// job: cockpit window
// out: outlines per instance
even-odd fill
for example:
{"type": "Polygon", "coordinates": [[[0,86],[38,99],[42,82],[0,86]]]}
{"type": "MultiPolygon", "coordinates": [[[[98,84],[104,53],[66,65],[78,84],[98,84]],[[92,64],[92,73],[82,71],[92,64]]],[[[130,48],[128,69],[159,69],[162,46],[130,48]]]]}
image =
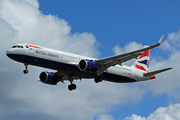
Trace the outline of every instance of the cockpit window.
{"type": "Polygon", "coordinates": [[[16,45],[11,48],[23,48],[23,46],[17,45],[16,45]]]}

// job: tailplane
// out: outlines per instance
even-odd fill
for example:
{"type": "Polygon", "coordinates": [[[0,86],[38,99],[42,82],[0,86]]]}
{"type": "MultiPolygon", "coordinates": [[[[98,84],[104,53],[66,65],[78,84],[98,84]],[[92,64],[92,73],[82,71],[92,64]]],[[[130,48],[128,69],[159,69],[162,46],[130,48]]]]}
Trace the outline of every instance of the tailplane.
{"type": "Polygon", "coordinates": [[[152,72],[142,74],[145,76],[145,77],[157,74],[171,69],[173,68],[164,68],[166,69],[157,70],[152,72]]]}
{"type": "MultiPolygon", "coordinates": [[[[136,69],[138,69],[148,72],[149,64],[150,54],[150,50],[146,50],[148,51],[144,51],[141,55],[140,54],[133,65],[136,69]]],[[[147,47],[149,46],[144,46],[147,47]]]]}

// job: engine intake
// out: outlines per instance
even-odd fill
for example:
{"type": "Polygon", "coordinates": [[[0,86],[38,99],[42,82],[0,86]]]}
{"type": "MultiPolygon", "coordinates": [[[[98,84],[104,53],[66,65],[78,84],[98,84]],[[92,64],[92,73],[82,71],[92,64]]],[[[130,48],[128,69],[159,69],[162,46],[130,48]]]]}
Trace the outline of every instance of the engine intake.
{"type": "Polygon", "coordinates": [[[49,84],[52,85],[56,85],[58,81],[58,78],[53,72],[49,72],[45,71],[47,72],[42,72],[39,76],[40,81],[43,83],[49,84]]]}
{"type": "Polygon", "coordinates": [[[98,64],[96,62],[89,60],[83,59],[81,60],[80,61],[78,67],[81,71],[84,71],[90,73],[95,73],[98,69],[98,64]]]}

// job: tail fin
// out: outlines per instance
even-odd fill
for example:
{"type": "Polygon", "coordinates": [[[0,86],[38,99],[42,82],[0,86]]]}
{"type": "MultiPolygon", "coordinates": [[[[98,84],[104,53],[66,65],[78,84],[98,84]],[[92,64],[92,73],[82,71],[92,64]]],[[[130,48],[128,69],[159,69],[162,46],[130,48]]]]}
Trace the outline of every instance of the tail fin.
{"type": "MultiPolygon", "coordinates": [[[[139,56],[138,57],[133,65],[136,69],[138,69],[148,72],[149,64],[150,54],[150,50],[146,50],[148,51],[145,51],[139,56]]],[[[147,47],[146,45],[145,47],[147,47]]]]}

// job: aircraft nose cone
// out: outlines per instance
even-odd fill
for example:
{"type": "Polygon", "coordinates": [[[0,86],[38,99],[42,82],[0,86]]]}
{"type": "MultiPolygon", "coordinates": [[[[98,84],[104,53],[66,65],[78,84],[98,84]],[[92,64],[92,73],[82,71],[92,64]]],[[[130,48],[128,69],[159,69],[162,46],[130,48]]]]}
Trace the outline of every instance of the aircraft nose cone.
{"type": "Polygon", "coordinates": [[[9,49],[8,51],[7,49],[6,54],[9,58],[11,58],[10,55],[9,49]]]}
{"type": "Polygon", "coordinates": [[[12,59],[12,54],[11,50],[7,50],[6,53],[7,56],[12,59]]]}
{"type": "Polygon", "coordinates": [[[9,58],[8,54],[9,56],[10,51],[8,50],[7,49],[6,54],[9,58]]]}

